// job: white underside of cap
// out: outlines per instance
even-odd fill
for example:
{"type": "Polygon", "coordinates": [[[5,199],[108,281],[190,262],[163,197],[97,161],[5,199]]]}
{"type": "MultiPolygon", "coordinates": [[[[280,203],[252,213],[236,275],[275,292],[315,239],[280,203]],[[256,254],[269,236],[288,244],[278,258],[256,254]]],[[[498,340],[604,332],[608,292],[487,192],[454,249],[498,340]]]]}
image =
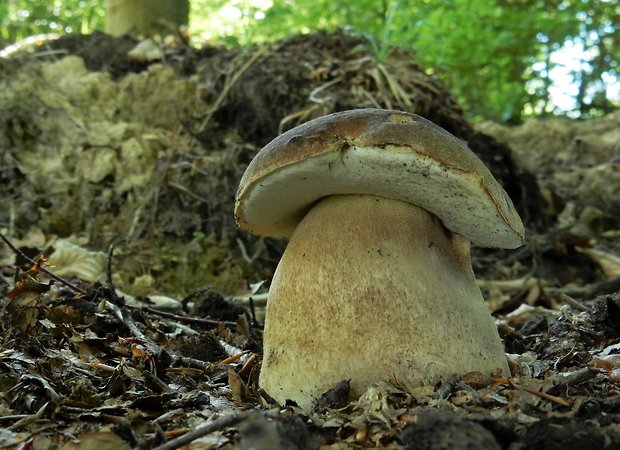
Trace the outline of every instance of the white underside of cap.
{"type": "Polygon", "coordinates": [[[523,243],[523,230],[513,229],[499,213],[496,201],[510,202],[508,197],[494,200],[484,188],[479,176],[449,168],[423,155],[412,157],[411,150],[388,146],[382,149],[352,147],[318,156],[280,168],[259,181],[244,194],[243,201],[237,204],[237,214],[243,221],[247,230],[257,235],[280,236],[289,236],[308,209],[319,199],[333,194],[363,194],[376,195],[412,203],[436,215],[449,230],[464,235],[477,245],[485,247],[516,248],[523,243]]]}

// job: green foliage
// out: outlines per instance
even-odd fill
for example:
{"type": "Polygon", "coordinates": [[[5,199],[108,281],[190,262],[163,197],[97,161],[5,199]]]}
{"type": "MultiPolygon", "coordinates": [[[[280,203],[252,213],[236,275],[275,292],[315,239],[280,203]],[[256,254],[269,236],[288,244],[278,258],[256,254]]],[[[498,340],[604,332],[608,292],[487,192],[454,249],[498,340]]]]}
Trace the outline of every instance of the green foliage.
{"type": "Polygon", "coordinates": [[[389,53],[391,44],[391,38],[393,30],[394,19],[395,19],[397,10],[400,2],[396,0],[391,3],[388,9],[382,28],[380,35],[378,39],[371,35],[367,36],[370,42],[372,50],[376,60],[380,63],[383,62],[389,53]]]}
{"type": "Polygon", "coordinates": [[[89,33],[97,29],[103,29],[103,22],[105,14],[104,0],[50,0],[46,1],[32,0],[2,0],[0,4],[0,42],[11,43],[25,38],[29,36],[48,33],[68,33],[72,32],[89,33]]]}
{"type": "MultiPolygon", "coordinates": [[[[607,94],[618,81],[618,62],[620,58],[620,40],[616,28],[620,20],[620,0],[420,0],[416,1],[392,0],[191,0],[191,29],[198,43],[209,41],[244,46],[281,39],[295,34],[342,27],[368,38],[375,57],[381,63],[394,46],[409,48],[431,73],[442,78],[470,116],[507,122],[517,122],[529,114],[567,113],[551,101],[550,93],[557,72],[565,64],[564,74],[578,88],[574,96],[573,115],[584,117],[601,115],[618,107],[618,92],[611,101],[607,94]],[[576,68],[566,57],[558,60],[558,51],[568,44],[580,49],[576,68]]],[[[102,27],[104,0],[68,0],[64,1],[8,0],[0,3],[0,38],[8,43],[31,34],[60,30],[70,27],[75,31],[87,32],[102,27]]]]}
{"type": "Polygon", "coordinates": [[[536,59],[537,30],[545,28],[544,19],[539,13],[540,6],[548,2],[510,2],[479,0],[454,0],[428,3],[418,14],[421,19],[412,27],[403,26],[399,39],[415,49],[417,56],[425,66],[430,67],[446,81],[450,90],[459,97],[465,110],[474,117],[489,118],[500,121],[519,120],[528,98],[524,74],[527,68],[536,59]]]}

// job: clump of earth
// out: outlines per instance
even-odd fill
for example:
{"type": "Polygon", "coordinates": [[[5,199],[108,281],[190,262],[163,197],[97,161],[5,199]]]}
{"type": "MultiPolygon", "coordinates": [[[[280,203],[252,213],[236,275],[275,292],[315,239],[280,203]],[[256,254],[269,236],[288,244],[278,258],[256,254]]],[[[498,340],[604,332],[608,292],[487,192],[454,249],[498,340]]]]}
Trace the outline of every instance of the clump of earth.
{"type": "MultiPolygon", "coordinates": [[[[34,53],[20,54],[2,62],[0,121],[3,165],[1,195],[9,207],[0,212],[0,222],[10,235],[19,238],[33,228],[43,233],[38,245],[51,244],[57,236],[101,251],[116,241],[115,275],[123,289],[143,295],[146,275],[146,288],[179,295],[206,284],[230,292],[245,284],[269,277],[283,248],[283,242],[255,239],[237,231],[232,213],[235,189],[242,172],[255,153],[278,133],[317,116],[344,109],[379,107],[412,111],[429,118],[466,141],[494,171],[523,212],[540,197],[532,176],[514,164],[508,147],[475,130],[465,119],[458,105],[439,80],[427,75],[412,55],[398,51],[382,63],[376,63],[365,40],[338,32],[302,36],[245,51],[206,47],[200,50],[162,47],[154,60],[128,55],[139,43],[127,37],[114,38],[98,33],[86,36],[70,35],[51,42],[34,53]]],[[[533,226],[544,222],[539,216],[533,226]]]]}

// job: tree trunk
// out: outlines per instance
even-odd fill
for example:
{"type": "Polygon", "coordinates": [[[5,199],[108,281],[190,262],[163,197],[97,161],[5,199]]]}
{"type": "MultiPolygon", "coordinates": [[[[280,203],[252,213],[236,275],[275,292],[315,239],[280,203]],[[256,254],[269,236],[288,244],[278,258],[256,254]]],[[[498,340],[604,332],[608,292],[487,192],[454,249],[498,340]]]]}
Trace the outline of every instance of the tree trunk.
{"type": "Polygon", "coordinates": [[[146,37],[158,34],[170,34],[180,26],[188,23],[189,9],[189,0],[107,0],[105,29],[106,33],[116,36],[128,34],[138,37],[146,37]]]}

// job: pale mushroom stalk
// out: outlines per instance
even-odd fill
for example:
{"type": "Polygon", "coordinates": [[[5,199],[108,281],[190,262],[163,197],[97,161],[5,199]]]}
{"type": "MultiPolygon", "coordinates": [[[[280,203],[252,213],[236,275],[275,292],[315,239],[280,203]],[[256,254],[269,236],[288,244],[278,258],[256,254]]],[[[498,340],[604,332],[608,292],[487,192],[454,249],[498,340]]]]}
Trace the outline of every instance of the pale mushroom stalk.
{"type": "Polygon", "coordinates": [[[359,395],[375,381],[389,379],[410,383],[436,382],[442,375],[474,371],[509,373],[507,363],[498,333],[475,281],[469,258],[469,240],[446,230],[437,218],[423,209],[401,201],[367,195],[335,195],[323,199],[307,213],[293,234],[275,273],[271,287],[264,339],[266,344],[260,384],[273,398],[282,403],[289,398],[307,410],[320,395],[343,379],[350,379],[352,395],[359,395]]]}
{"type": "Polygon", "coordinates": [[[481,161],[458,139],[420,116],[397,111],[366,109],[337,113],[318,118],[284,133],[265,146],[250,163],[240,183],[234,210],[239,227],[257,235],[290,237],[290,242],[275,273],[268,302],[264,338],[264,355],[259,385],[280,404],[291,399],[307,410],[322,393],[343,379],[350,379],[353,397],[374,383],[393,380],[404,384],[433,383],[452,374],[472,371],[509,373],[502,343],[472,273],[469,254],[469,242],[488,247],[515,248],[523,244],[524,228],[511,200],[481,161]]]}

